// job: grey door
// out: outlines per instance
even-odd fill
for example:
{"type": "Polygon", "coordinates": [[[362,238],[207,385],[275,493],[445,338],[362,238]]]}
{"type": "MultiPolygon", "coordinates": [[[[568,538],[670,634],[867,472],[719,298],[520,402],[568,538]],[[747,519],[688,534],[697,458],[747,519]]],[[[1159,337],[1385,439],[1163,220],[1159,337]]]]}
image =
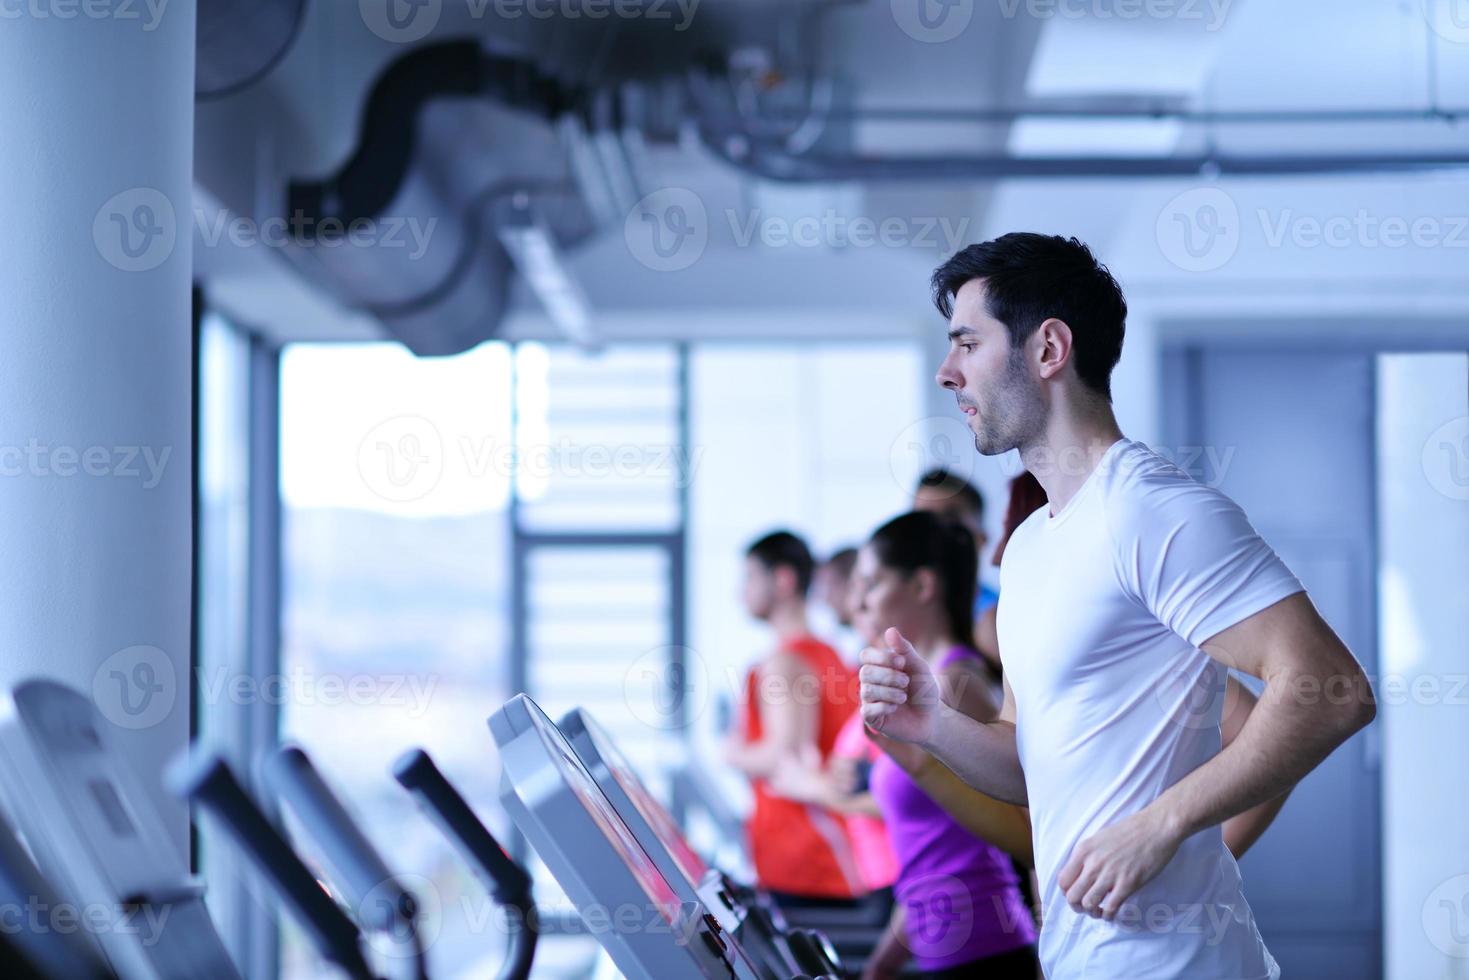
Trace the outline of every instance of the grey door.
{"type": "MultiPolygon", "coordinates": [[[[1374,677],[1377,672],[1374,436],[1374,357],[1367,353],[1224,347],[1177,349],[1166,355],[1165,438],[1197,479],[1215,483],[1245,509],[1257,529],[1301,578],[1319,610],[1374,677]]],[[[1276,823],[1241,862],[1246,891],[1264,937],[1287,977],[1350,980],[1381,977],[1380,835],[1377,733],[1370,727],[1340,748],[1298,786],[1276,823]]]]}

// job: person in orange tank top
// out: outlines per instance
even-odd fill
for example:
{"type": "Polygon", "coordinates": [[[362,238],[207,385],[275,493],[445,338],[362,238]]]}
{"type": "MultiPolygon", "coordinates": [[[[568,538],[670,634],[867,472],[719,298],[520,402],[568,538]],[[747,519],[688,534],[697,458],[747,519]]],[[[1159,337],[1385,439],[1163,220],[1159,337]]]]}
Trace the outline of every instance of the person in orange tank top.
{"type": "Polygon", "coordinates": [[[862,881],[842,816],[821,805],[789,799],[773,791],[768,780],[785,766],[811,757],[828,760],[842,726],[858,707],[857,677],[832,647],[810,634],[805,603],[815,564],[805,543],[789,531],[777,531],[756,541],[747,551],[743,597],[748,613],[771,627],[774,649],[752,666],[746,677],[740,723],[726,741],[726,761],[752,779],[754,806],[747,828],[758,885],[784,903],[850,901],[864,893],[862,881]]]}

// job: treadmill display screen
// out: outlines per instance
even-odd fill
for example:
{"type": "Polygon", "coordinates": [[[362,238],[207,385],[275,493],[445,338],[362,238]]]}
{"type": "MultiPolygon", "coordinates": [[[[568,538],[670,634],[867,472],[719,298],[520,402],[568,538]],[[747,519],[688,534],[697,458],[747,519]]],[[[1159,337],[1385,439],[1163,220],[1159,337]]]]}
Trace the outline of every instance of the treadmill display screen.
{"type": "Polygon", "coordinates": [[[697,886],[708,873],[708,865],[692,848],[670,813],[650,791],[620,751],[595,721],[583,711],[580,718],[599,755],[617,781],[674,859],[690,882],[697,886]]]}
{"type": "Polygon", "coordinates": [[[677,925],[680,901],[674,890],[643,849],[574,752],[565,737],[549,718],[534,705],[529,703],[530,714],[548,754],[556,764],[565,782],[574,792],[587,812],[600,827],[608,841],[637,879],[644,892],[669,925],[677,925]]]}

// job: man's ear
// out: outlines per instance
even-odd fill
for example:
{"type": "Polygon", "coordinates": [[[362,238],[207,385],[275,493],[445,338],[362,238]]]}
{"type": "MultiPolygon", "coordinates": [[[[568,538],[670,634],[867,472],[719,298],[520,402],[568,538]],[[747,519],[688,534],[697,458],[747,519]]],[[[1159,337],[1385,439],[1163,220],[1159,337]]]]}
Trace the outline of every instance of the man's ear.
{"type": "Polygon", "coordinates": [[[1039,376],[1043,379],[1050,379],[1059,375],[1069,361],[1072,350],[1073,335],[1069,325],[1057,318],[1048,318],[1037,328],[1035,335],[1038,339],[1037,355],[1039,376]]]}
{"type": "Polygon", "coordinates": [[[782,565],[774,567],[772,574],[776,594],[782,596],[798,596],[800,592],[799,585],[795,569],[789,566],[782,565]]]}

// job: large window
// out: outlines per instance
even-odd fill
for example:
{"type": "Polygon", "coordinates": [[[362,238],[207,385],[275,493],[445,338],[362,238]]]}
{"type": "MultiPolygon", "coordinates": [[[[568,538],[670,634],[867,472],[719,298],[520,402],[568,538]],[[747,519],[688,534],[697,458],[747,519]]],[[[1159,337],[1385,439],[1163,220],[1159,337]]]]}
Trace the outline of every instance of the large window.
{"type": "MultiPolygon", "coordinates": [[[[625,344],[592,353],[564,346],[488,343],[456,357],[418,359],[396,344],[297,344],[268,359],[270,387],[253,385],[237,363],[247,348],[223,335],[208,339],[201,366],[219,393],[259,399],[279,383],[280,643],[244,641],[254,606],[241,598],[242,582],[256,583],[255,601],[274,600],[271,570],[238,567],[242,538],[253,541],[241,448],[275,432],[275,417],[210,410],[204,423],[201,638],[253,683],[246,696],[278,713],[281,738],[301,742],[429,913],[430,965],[437,975],[480,976],[495,971],[504,943],[481,888],[388,773],[394,759],[410,746],[426,746],[488,824],[509,843],[516,839],[498,801],[498,764],[485,719],[509,694],[526,689],[554,718],[575,705],[591,709],[660,793],[667,769],[712,732],[713,707],[762,640],[739,606],[740,550],[755,534],[781,524],[804,532],[819,553],[859,538],[904,505],[919,462],[902,457],[902,433],[921,421],[923,368],[914,344],[833,346],[625,344]]],[[[584,976],[597,947],[592,940],[550,938],[537,954],[537,977],[584,976]]],[[[318,965],[290,922],[282,922],[281,975],[314,976],[318,965]]],[[[569,912],[564,895],[531,855],[541,906],[569,912]]],[[[201,726],[226,741],[240,741],[205,698],[201,726]]]]}
{"type": "MultiPolygon", "coordinates": [[[[769,634],[747,616],[739,598],[744,549],[760,534],[784,527],[803,535],[819,559],[846,545],[856,545],[884,520],[908,508],[917,475],[933,461],[910,445],[924,429],[924,386],[930,383],[919,345],[910,342],[858,344],[704,344],[692,351],[689,371],[692,479],[690,499],[690,568],[689,718],[702,758],[718,758],[718,723],[740,695],[739,685],[750,659],[768,652],[769,634]]],[[[814,628],[855,658],[855,638],[840,634],[820,607],[813,605],[814,628]]],[[[736,801],[747,795],[746,784],[724,772],[719,783],[736,801]]],[[[727,863],[735,858],[727,848],[720,853],[727,863]]]]}
{"type": "MultiPolygon", "coordinates": [[[[302,743],[357,813],[393,869],[404,873],[430,913],[431,963],[443,974],[497,961],[500,937],[488,927],[483,892],[389,774],[393,759],[410,746],[425,746],[497,831],[506,829],[495,798],[498,770],[485,718],[509,693],[508,573],[510,472],[504,457],[511,437],[511,351],[504,344],[487,344],[451,359],[417,359],[397,345],[292,345],[284,354],[281,369],[281,486],[283,509],[282,735],[302,743]]],[[[288,931],[282,969],[286,977],[313,975],[313,964],[288,931]]]]}
{"type": "MultiPolygon", "coordinates": [[[[407,884],[427,900],[431,963],[439,973],[490,974],[503,946],[482,891],[387,773],[394,758],[409,746],[425,745],[501,837],[514,842],[497,799],[498,766],[485,718],[513,692],[527,689],[555,717],[575,705],[591,709],[636,761],[652,768],[661,745],[680,740],[666,725],[668,663],[680,642],[683,490],[680,353],[670,345],[630,346],[592,353],[565,347],[490,343],[453,358],[417,359],[396,345],[299,345],[288,348],[281,366],[281,486],[283,505],[282,734],[304,743],[407,884]]],[[[594,942],[543,942],[538,976],[584,970],[594,942]]],[[[283,965],[285,976],[308,976],[311,957],[288,928],[283,965]]],[[[565,897],[533,858],[539,904],[568,911],[565,897]]]]}

